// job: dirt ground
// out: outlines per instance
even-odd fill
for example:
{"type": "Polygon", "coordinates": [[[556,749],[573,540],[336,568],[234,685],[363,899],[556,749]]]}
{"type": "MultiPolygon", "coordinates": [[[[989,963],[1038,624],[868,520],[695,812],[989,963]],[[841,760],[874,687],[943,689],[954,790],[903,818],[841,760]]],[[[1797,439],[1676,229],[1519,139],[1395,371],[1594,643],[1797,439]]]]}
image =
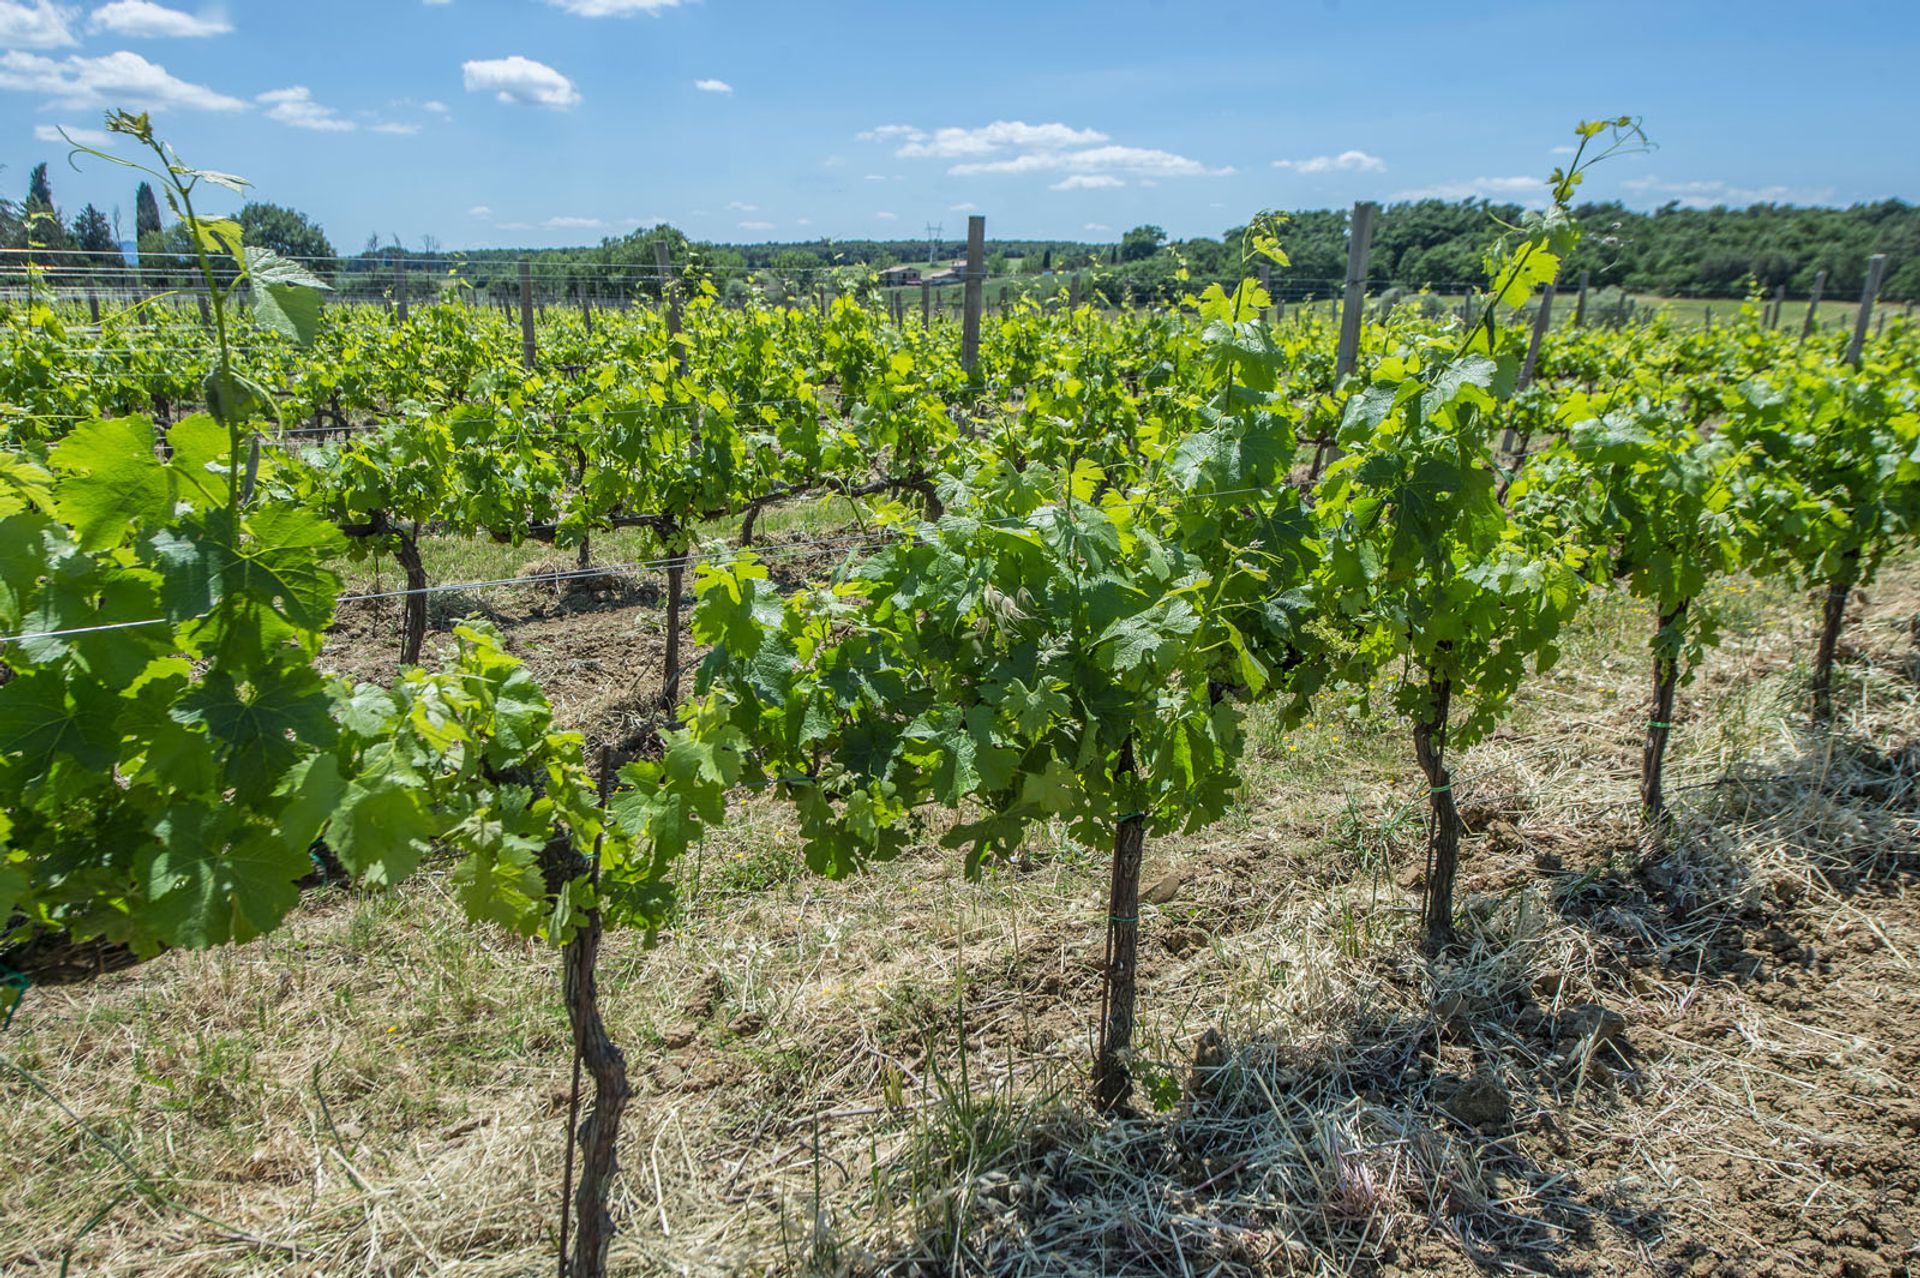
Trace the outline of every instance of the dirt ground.
{"type": "MultiPolygon", "coordinates": [[[[1412,946],[1425,825],[1405,731],[1385,716],[1335,710],[1290,736],[1256,718],[1245,804],[1205,834],[1149,843],[1135,1118],[1096,1122],[1082,1100],[1098,996],[1105,857],[1057,835],[975,884],[929,837],[903,860],[837,884],[805,875],[785,813],[757,799],[684,867],[684,919],[654,945],[613,937],[601,978],[638,1092],[623,1141],[616,1272],[638,1274],[1910,1275],[1920,1268],[1920,692],[1910,622],[1920,602],[1920,563],[1892,566],[1849,627],[1842,716],[1831,735],[1809,731],[1802,702],[1813,606],[1793,593],[1726,588],[1727,639],[1683,696],[1671,775],[1678,825],[1658,855],[1643,853],[1634,806],[1648,618],[1621,599],[1592,608],[1559,667],[1531,683],[1511,723],[1464,756],[1456,784],[1468,819],[1461,952],[1428,962],[1412,946]]],[[[315,890],[290,928],[254,944],[33,987],[1,1045],[0,1270],[120,1275],[527,1275],[552,1273],[569,1061],[554,954],[465,924],[436,874],[394,894],[315,890]]],[[[631,744],[650,724],[662,650],[658,586],[619,580],[563,593],[548,583],[435,601],[434,629],[476,611],[496,621],[555,698],[562,724],[631,744]]],[[[374,604],[346,611],[324,660],[350,677],[388,677],[397,617],[374,604]]]]}

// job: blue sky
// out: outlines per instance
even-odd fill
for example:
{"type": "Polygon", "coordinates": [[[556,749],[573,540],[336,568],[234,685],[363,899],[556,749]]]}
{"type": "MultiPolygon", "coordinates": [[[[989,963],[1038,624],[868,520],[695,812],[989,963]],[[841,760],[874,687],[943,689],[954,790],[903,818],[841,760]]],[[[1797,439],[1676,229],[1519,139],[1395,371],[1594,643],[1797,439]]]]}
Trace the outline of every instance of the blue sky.
{"type": "Polygon", "coordinates": [[[664,219],[705,240],[912,237],[931,221],[955,238],[970,211],[988,215],[988,236],[1111,239],[1128,226],[1153,221],[1177,235],[1215,234],[1260,207],[1324,207],[1426,194],[1531,199],[1578,117],[1641,114],[1659,150],[1603,166],[1586,190],[1641,206],[1779,201],[1834,204],[1919,194],[1920,2],[1910,0],[1423,3],[1345,0],[880,3],[876,0],[255,0],[200,7],[194,0],[0,0],[0,188],[18,199],[32,163],[53,159],[55,197],[70,212],[90,200],[132,222],[131,185],[124,171],[92,160],[71,171],[52,125],[95,128],[107,106],[148,107],[188,161],[249,176],[258,196],[307,210],[347,252],[373,234],[448,248],[585,243],[664,219]]]}

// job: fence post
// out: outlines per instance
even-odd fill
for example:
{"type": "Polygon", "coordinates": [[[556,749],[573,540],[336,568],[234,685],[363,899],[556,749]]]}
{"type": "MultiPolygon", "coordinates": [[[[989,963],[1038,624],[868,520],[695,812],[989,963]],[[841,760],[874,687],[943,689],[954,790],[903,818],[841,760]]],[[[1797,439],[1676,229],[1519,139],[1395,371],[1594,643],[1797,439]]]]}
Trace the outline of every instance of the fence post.
{"type": "Polygon", "coordinates": [[[87,300],[92,324],[97,328],[101,320],[100,306],[97,294],[90,288],[87,293],[87,300]]]}
{"type": "Polygon", "coordinates": [[[530,262],[526,259],[521,259],[518,264],[519,301],[523,348],[523,368],[530,373],[534,370],[536,363],[536,346],[530,262]]]}
{"type": "MultiPolygon", "coordinates": [[[[1539,355],[1545,335],[1551,326],[1551,312],[1556,289],[1554,283],[1550,281],[1543,286],[1526,355],[1516,383],[1516,390],[1525,390],[1534,379],[1539,355]]],[[[1510,425],[1505,430],[1502,442],[1502,451],[1510,455],[1517,453],[1524,444],[1514,426],[1510,425]]]]}
{"type": "Polygon", "coordinates": [[[1370,245],[1377,205],[1363,200],[1353,206],[1344,297],[1341,303],[1341,326],[1336,365],[1336,381],[1350,373],[1356,360],[1361,327],[1364,317],[1364,302],[1370,245]]]}
{"type": "Polygon", "coordinates": [[[1583,270],[1579,278],[1579,282],[1575,313],[1573,322],[1575,327],[1583,327],[1586,321],[1589,291],[1590,271],[1583,270]]]}
{"type": "Polygon", "coordinates": [[[407,291],[406,262],[403,257],[395,258],[394,290],[398,320],[403,324],[407,322],[409,317],[409,307],[407,291]]]}
{"type": "Polygon", "coordinates": [[[1883,279],[1887,260],[1885,254],[1874,254],[1868,258],[1866,276],[1853,336],[1847,354],[1847,363],[1857,369],[1861,363],[1864,345],[1875,301],[1883,279]]]}
{"type": "Polygon", "coordinates": [[[580,308],[583,318],[586,334],[590,339],[593,335],[594,327],[592,302],[587,293],[583,291],[580,296],[580,308]]]}
{"type": "Polygon", "coordinates": [[[209,300],[205,293],[196,293],[196,300],[201,321],[204,327],[212,327],[212,320],[209,300]]]}
{"type": "Polygon", "coordinates": [[[685,347],[678,339],[681,331],[681,317],[678,291],[671,276],[671,264],[668,246],[664,239],[656,239],[654,244],[656,268],[659,274],[670,342],[676,352],[678,368],[683,375],[687,367],[685,347]]]}
{"type": "Polygon", "coordinates": [[[924,279],[921,284],[920,297],[920,308],[923,332],[930,327],[932,285],[924,279]]]}
{"type": "Polygon", "coordinates": [[[1775,295],[1767,323],[1767,327],[1769,331],[1776,329],[1779,323],[1783,312],[1787,289],[1785,283],[1776,286],[1775,295]]]}
{"type": "Polygon", "coordinates": [[[962,364],[970,377],[975,373],[978,355],[984,280],[984,215],[969,215],[963,305],[962,364]]]}
{"type": "Polygon", "coordinates": [[[1817,272],[1813,282],[1811,295],[1801,334],[1803,340],[1812,333],[1817,322],[1817,313],[1829,272],[1823,269],[1817,272]]]}

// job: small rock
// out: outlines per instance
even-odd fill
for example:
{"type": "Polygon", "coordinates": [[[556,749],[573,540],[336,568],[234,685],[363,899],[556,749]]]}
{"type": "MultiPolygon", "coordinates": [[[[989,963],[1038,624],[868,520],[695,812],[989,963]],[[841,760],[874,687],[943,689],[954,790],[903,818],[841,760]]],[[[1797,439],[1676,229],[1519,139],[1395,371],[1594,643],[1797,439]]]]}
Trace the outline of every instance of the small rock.
{"type": "Polygon", "coordinates": [[[671,1050],[678,1050],[691,1044],[698,1035],[699,1025],[691,1020],[675,1025],[662,1035],[662,1045],[671,1050]]]}
{"type": "Polygon", "coordinates": [[[1544,999],[1551,999],[1558,996],[1564,984],[1564,974],[1558,971],[1549,971],[1537,976],[1532,983],[1531,987],[1535,995],[1544,999]]]}
{"type": "Polygon", "coordinates": [[[1511,1099],[1505,1087],[1492,1075],[1477,1073],[1464,1079],[1455,1080],[1440,1087],[1436,1094],[1437,1103],[1442,1110],[1463,1123],[1478,1128],[1502,1128],[1511,1123],[1511,1099]]]}
{"type": "Polygon", "coordinates": [[[735,1018],[729,1025],[729,1033],[736,1037],[750,1037],[759,1033],[765,1027],[765,1018],[757,1012],[745,1012],[735,1018]]]}
{"type": "Polygon", "coordinates": [[[1143,903],[1162,906],[1171,902],[1190,876],[1189,871],[1181,867],[1167,873],[1143,891],[1140,898],[1143,903]]]}
{"type": "Polygon", "coordinates": [[[1624,1040],[1627,1027],[1626,1018],[1618,1012],[1591,1002],[1570,1007],[1559,1019],[1557,1028],[1559,1039],[1588,1042],[1595,1046],[1624,1040]]]}

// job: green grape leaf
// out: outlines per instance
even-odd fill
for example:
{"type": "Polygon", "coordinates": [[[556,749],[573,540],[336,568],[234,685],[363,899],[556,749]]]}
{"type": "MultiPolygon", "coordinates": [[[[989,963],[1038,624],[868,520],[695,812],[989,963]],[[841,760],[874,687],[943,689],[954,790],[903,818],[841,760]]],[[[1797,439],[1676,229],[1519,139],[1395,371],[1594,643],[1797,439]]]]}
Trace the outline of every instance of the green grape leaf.
{"type": "Polygon", "coordinates": [[[141,417],[85,422],[65,437],[50,453],[50,461],[61,477],[55,496],[55,508],[61,520],[72,525],[82,550],[97,551],[118,544],[134,523],[157,524],[166,521],[173,512],[165,468],[155,457],[151,424],[141,417]]]}

